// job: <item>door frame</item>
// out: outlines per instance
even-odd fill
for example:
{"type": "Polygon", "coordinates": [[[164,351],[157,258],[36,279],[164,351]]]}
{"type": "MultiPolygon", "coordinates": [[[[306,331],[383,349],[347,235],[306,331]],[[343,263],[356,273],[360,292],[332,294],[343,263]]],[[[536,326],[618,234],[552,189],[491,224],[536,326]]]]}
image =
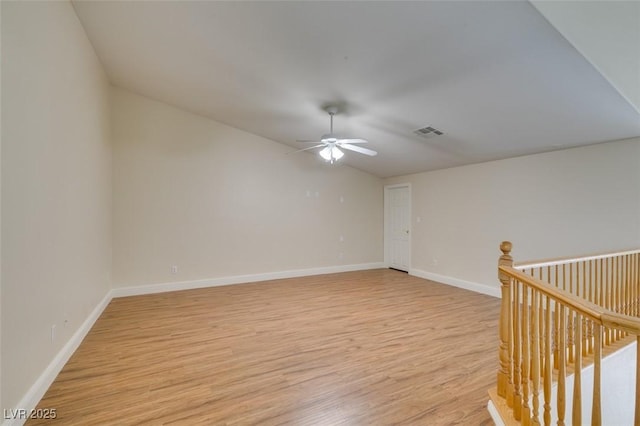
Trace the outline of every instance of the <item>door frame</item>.
{"type": "Polygon", "coordinates": [[[408,207],[407,205],[409,216],[408,225],[409,229],[408,248],[408,266],[409,272],[411,271],[412,255],[412,194],[411,183],[407,182],[398,184],[386,185],[384,187],[384,261],[385,267],[390,268],[390,263],[389,248],[391,241],[389,237],[390,230],[389,219],[389,190],[404,187],[408,188],[409,195],[408,200],[408,207]]]}

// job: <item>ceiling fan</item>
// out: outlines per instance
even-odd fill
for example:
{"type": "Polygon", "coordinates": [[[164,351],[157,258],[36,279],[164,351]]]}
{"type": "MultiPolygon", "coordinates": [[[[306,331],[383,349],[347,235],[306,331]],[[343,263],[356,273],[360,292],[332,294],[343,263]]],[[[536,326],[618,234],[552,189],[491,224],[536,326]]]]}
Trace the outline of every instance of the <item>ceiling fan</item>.
{"type": "Polygon", "coordinates": [[[354,144],[363,144],[369,142],[363,139],[359,139],[341,138],[333,133],[333,118],[338,112],[338,106],[329,106],[324,109],[330,115],[330,133],[323,135],[319,141],[299,140],[296,142],[305,143],[312,143],[316,145],[302,149],[294,152],[308,151],[317,148],[323,148],[318,152],[322,158],[332,164],[336,161],[343,157],[344,154],[340,148],[371,156],[376,156],[377,152],[373,150],[361,147],[354,144]]]}

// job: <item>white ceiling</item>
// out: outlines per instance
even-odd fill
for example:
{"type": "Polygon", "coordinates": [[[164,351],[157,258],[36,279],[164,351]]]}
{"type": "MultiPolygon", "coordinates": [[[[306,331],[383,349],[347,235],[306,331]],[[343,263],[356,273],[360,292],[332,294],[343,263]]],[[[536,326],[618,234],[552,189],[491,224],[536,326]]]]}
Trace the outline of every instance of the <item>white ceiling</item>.
{"type": "Polygon", "coordinates": [[[640,0],[624,1],[564,1],[532,0],[531,2],[559,32],[604,75],[633,106],[640,112],[640,0]]]}
{"type": "Polygon", "coordinates": [[[343,103],[347,111],[335,118],[336,133],[370,140],[367,146],[380,152],[376,158],[347,152],[342,162],[381,177],[393,176],[639,136],[640,114],[528,1],[421,2],[183,2],[154,2],[74,1],[74,6],[113,84],[270,139],[296,147],[295,139],[316,139],[328,131],[328,118],[320,106],[333,102],[343,103]],[[419,138],[412,131],[430,125],[446,134],[432,139],[419,138]]]}

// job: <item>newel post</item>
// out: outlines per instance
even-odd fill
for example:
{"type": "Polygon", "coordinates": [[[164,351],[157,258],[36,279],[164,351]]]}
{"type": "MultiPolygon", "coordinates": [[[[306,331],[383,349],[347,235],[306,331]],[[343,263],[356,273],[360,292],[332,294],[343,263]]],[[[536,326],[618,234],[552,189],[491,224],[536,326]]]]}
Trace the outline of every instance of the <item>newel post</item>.
{"type": "MultiPolygon", "coordinates": [[[[510,277],[498,270],[498,277],[501,283],[501,307],[499,323],[499,335],[500,339],[499,350],[499,370],[497,376],[497,392],[499,396],[507,398],[507,391],[510,375],[510,363],[508,346],[509,342],[510,295],[510,277]]],[[[500,245],[500,249],[503,254],[499,257],[498,266],[513,266],[513,259],[510,254],[512,247],[512,243],[508,241],[503,241],[500,245]]]]}

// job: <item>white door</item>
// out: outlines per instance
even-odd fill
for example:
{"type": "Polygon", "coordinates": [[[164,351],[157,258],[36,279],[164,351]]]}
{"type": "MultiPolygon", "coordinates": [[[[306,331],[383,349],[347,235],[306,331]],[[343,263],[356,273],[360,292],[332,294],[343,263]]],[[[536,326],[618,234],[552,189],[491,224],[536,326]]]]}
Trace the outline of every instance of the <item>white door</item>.
{"type": "Polygon", "coordinates": [[[402,270],[408,272],[410,267],[410,247],[411,243],[410,226],[410,204],[411,194],[409,185],[393,185],[385,188],[385,248],[387,263],[391,268],[402,270]]]}

